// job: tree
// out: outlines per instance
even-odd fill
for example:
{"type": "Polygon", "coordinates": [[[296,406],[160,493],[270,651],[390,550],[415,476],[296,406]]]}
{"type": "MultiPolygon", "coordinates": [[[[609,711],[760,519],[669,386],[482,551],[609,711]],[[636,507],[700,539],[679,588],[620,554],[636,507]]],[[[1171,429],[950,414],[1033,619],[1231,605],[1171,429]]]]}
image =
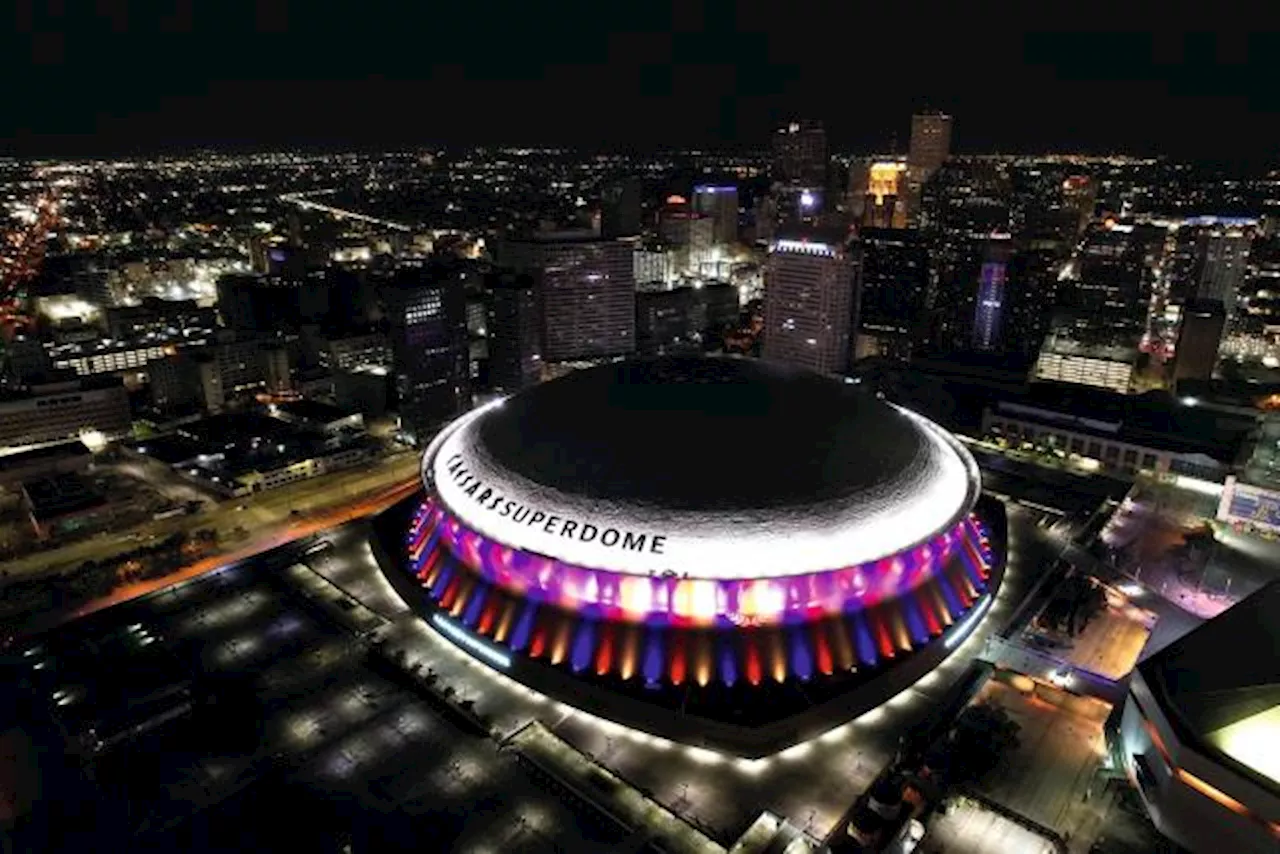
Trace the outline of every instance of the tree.
{"type": "Polygon", "coordinates": [[[1000,705],[984,702],[966,708],[961,712],[939,751],[933,751],[936,762],[940,757],[945,764],[944,772],[950,781],[957,783],[978,780],[996,767],[1004,755],[1018,747],[1020,727],[1000,705]]]}

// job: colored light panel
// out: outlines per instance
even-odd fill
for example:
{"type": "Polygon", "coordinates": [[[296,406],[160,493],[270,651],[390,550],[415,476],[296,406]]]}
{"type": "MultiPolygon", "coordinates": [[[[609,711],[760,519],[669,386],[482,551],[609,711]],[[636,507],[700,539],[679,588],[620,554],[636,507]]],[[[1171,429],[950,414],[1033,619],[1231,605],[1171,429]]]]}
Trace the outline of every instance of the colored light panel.
{"type": "MultiPolygon", "coordinates": [[[[429,500],[441,544],[453,560],[467,566],[491,583],[516,595],[609,620],[688,626],[737,625],[774,625],[800,618],[807,621],[843,613],[851,606],[868,608],[878,602],[898,598],[927,584],[954,556],[955,544],[963,543],[962,560],[967,572],[943,586],[951,612],[963,611],[982,588],[988,550],[981,545],[982,529],[970,518],[905,555],[878,560],[864,566],[844,567],[818,573],[754,579],[681,578],[632,574],[575,566],[543,556],[510,549],[484,538],[429,500]]],[[[915,623],[922,615],[911,612],[910,635],[918,639],[926,628],[915,623]]],[[[905,648],[907,631],[894,625],[891,630],[899,648],[905,648]]],[[[446,589],[442,598],[449,608],[459,591],[446,589]]],[[[429,560],[435,552],[423,552],[417,561],[429,560]]]]}
{"type": "MultiPolygon", "coordinates": [[[[722,683],[805,680],[883,664],[940,636],[948,649],[958,646],[982,620],[993,602],[988,587],[993,552],[985,530],[975,517],[910,552],[866,565],[810,575],[763,579],[719,579],[636,576],[570,566],[542,556],[524,553],[484,539],[427,499],[420,507],[405,542],[410,572],[441,610],[431,618],[440,631],[483,660],[507,668],[515,651],[583,675],[642,677],[649,686],[722,683]]],[[[1276,723],[1264,714],[1248,732],[1223,731],[1223,738],[1245,741],[1276,723]]]]}
{"type": "Polygon", "coordinates": [[[491,665],[504,669],[509,669],[512,663],[509,655],[496,647],[483,641],[446,618],[439,614],[433,614],[432,623],[444,634],[460,646],[491,665]]]}

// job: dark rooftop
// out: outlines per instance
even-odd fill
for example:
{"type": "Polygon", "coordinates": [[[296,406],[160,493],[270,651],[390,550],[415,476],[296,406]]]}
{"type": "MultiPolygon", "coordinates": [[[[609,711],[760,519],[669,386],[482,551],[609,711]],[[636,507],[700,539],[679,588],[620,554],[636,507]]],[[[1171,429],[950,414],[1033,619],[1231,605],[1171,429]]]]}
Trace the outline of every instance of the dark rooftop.
{"type": "Polygon", "coordinates": [[[920,429],[907,417],[854,385],[810,372],[754,360],[718,358],[666,358],[653,361],[630,361],[584,370],[518,394],[480,420],[480,441],[495,462],[541,485],[602,500],[621,499],[659,504],[667,508],[730,509],[809,505],[883,486],[923,460],[926,449],[920,429]]]}
{"type": "Polygon", "coordinates": [[[280,413],[290,417],[317,423],[327,423],[351,416],[352,412],[346,408],[314,400],[304,399],[274,404],[280,413]]]}
{"type": "Polygon", "coordinates": [[[32,516],[39,522],[83,512],[104,505],[107,499],[85,478],[75,473],[60,473],[48,477],[27,481],[22,484],[22,490],[31,508],[32,516]]]}
{"type": "Polygon", "coordinates": [[[1068,428],[1105,435],[1135,444],[1183,453],[1200,453],[1225,463],[1234,461],[1241,445],[1254,426],[1252,419],[1197,405],[1189,405],[1163,392],[1152,392],[1141,395],[1123,395],[1101,389],[1036,382],[1023,396],[1000,401],[1003,408],[1010,404],[1033,407],[1080,419],[1119,424],[1118,432],[1091,430],[1084,422],[1076,422],[1068,428]]]}
{"type": "Polygon", "coordinates": [[[193,440],[187,437],[175,434],[161,435],[132,443],[136,450],[168,465],[175,465],[189,461],[201,453],[201,446],[193,440]]]}
{"type": "Polygon", "coordinates": [[[179,433],[211,449],[221,449],[251,441],[256,438],[268,440],[293,433],[297,429],[280,420],[258,412],[216,414],[180,427],[179,433]]]}
{"type": "Polygon", "coordinates": [[[53,445],[48,445],[14,453],[0,455],[0,472],[6,471],[31,465],[39,462],[85,456],[91,456],[91,452],[82,441],[77,440],[53,445]]]}
{"type": "Polygon", "coordinates": [[[1280,782],[1257,772],[1214,746],[1214,735],[1229,726],[1280,706],[1280,582],[1272,582],[1139,665],[1139,670],[1182,740],[1229,766],[1254,783],[1280,795],[1280,782]]]}

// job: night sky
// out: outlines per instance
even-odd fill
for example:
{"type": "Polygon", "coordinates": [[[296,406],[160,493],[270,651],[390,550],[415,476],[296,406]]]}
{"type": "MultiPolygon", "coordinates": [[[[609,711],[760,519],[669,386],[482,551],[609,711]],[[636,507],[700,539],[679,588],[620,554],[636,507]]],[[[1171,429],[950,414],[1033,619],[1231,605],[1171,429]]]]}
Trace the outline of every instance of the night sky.
{"type": "Polygon", "coordinates": [[[243,2],[18,0],[8,45],[0,41],[6,84],[0,103],[0,149],[21,154],[92,154],[204,147],[393,146],[438,143],[544,143],[641,148],[698,145],[761,146],[773,122],[796,115],[824,119],[835,150],[904,150],[912,110],[931,105],[955,114],[958,151],[1119,151],[1268,162],[1280,154],[1280,34],[1082,33],[1081,24],[1120,26],[1076,3],[1056,26],[1011,20],[1004,11],[962,3],[940,7],[964,10],[958,20],[938,19],[912,7],[894,19],[860,2],[629,3],[618,0],[518,4],[473,2],[243,2]]]}

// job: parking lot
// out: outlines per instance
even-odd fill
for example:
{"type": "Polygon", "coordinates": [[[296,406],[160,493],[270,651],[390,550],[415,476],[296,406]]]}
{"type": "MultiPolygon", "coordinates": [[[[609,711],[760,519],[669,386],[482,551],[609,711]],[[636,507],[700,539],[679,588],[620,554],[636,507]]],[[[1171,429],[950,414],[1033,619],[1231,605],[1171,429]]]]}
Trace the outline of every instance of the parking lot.
{"type": "MultiPolygon", "coordinates": [[[[195,709],[186,715],[126,740],[81,767],[71,763],[46,775],[45,786],[60,780],[58,798],[45,797],[25,832],[29,850],[263,850],[288,846],[300,850],[340,850],[344,843],[365,842],[380,849],[421,844],[427,833],[443,850],[498,851],[600,850],[619,832],[584,820],[534,784],[509,755],[498,753],[491,741],[465,734],[435,713],[417,693],[377,673],[365,657],[365,643],[280,582],[281,570],[265,568],[266,556],[88,618],[43,648],[51,661],[71,661],[72,646],[139,624],[195,676],[195,709]]],[[[370,558],[363,539],[341,537],[317,558],[339,572],[370,558]]],[[[62,754],[55,729],[30,722],[50,757],[62,754]]],[[[101,661],[101,673],[68,675],[110,684],[112,670],[129,666],[124,659],[101,661]]]]}

